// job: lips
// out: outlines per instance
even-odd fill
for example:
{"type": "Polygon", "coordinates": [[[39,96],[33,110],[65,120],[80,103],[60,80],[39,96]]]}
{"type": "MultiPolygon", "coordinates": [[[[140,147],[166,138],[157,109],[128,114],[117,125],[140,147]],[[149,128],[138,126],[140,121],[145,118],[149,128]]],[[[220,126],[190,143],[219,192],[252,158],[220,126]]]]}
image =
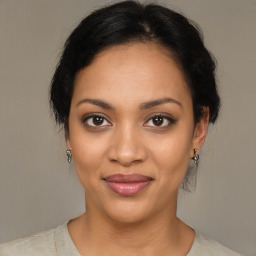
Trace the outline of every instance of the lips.
{"type": "Polygon", "coordinates": [[[124,174],[116,174],[114,175],[108,176],[104,178],[105,181],[109,188],[116,193],[122,196],[133,196],[137,194],[143,190],[150,185],[150,184],[153,179],[150,177],[138,174],[122,175],[124,174]]]}

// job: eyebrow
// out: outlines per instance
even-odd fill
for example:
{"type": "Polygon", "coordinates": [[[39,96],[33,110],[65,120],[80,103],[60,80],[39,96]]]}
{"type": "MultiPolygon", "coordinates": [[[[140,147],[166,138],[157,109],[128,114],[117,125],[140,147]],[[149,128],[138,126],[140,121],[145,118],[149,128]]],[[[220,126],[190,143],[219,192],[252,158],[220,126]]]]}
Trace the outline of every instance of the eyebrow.
{"type": "Polygon", "coordinates": [[[172,98],[165,97],[167,98],[158,99],[151,101],[146,102],[141,104],[140,107],[141,110],[148,109],[152,107],[153,107],[166,103],[174,103],[180,106],[181,108],[182,106],[182,104],[178,101],[172,98]]]}
{"type": "MultiPolygon", "coordinates": [[[[172,98],[165,97],[167,98],[157,99],[155,100],[142,103],[139,108],[142,110],[148,109],[165,103],[174,103],[181,107],[182,107],[182,104],[178,101],[172,98]]],[[[87,102],[105,109],[115,110],[113,109],[115,108],[108,103],[98,99],[91,99],[87,98],[79,101],[76,105],[76,107],[77,107],[82,104],[87,102]]]]}
{"type": "Polygon", "coordinates": [[[76,105],[76,107],[77,107],[82,104],[87,102],[98,106],[106,109],[110,109],[113,110],[114,108],[109,104],[101,100],[97,99],[89,99],[85,98],[87,99],[83,99],[79,101],[76,105]]]}

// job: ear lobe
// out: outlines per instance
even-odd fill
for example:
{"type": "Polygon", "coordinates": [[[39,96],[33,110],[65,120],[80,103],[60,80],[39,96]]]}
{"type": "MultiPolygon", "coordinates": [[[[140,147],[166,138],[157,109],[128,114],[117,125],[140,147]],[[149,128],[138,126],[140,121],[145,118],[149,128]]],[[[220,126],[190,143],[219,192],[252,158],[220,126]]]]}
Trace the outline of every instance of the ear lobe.
{"type": "Polygon", "coordinates": [[[203,112],[202,116],[200,120],[196,125],[194,133],[193,142],[193,149],[197,149],[197,153],[199,153],[205,141],[207,133],[209,122],[209,108],[207,107],[203,107],[203,112]]]}

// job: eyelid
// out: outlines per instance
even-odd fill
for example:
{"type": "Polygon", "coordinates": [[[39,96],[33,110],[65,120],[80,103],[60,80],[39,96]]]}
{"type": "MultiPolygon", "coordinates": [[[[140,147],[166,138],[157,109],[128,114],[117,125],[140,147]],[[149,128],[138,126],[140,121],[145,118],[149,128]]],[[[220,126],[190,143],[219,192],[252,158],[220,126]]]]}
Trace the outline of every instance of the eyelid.
{"type": "Polygon", "coordinates": [[[94,112],[96,113],[91,113],[84,115],[81,119],[82,124],[83,124],[87,127],[95,129],[102,128],[110,126],[112,126],[111,122],[110,122],[108,117],[107,117],[101,113],[94,112]],[[91,126],[87,124],[86,125],[86,121],[90,119],[91,118],[95,117],[98,116],[104,118],[107,122],[111,124],[111,125],[95,126],[91,126]]]}
{"type": "MultiPolygon", "coordinates": [[[[86,126],[87,127],[94,129],[98,129],[106,127],[112,126],[111,122],[110,122],[108,117],[101,113],[95,112],[96,113],[91,113],[84,115],[81,119],[82,124],[86,126]],[[86,124],[86,121],[90,119],[91,118],[95,117],[98,116],[103,118],[111,125],[106,125],[100,126],[102,125],[97,126],[93,126],[86,124]]],[[[149,127],[164,128],[168,127],[172,124],[174,124],[178,121],[169,115],[171,114],[161,113],[154,113],[149,115],[145,118],[146,120],[143,125],[144,126],[146,126],[145,124],[155,117],[161,117],[168,120],[169,124],[164,126],[148,126],[149,127]]]]}
{"type": "Polygon", "coordinates": [[[149,122],[149,121],[155,117],[162,117],[163,119],[167,119],[169,123],[168,125],[162,126],[147,126],[149,127],[164,128],[168,127],[172,124],[174,124],[178,121],[176,119],[170,116],[170,114],[162,113],[154,113],[152,114],[148,116],[147,115],[146,122],[145,121],[144,125],[149,122]]]}

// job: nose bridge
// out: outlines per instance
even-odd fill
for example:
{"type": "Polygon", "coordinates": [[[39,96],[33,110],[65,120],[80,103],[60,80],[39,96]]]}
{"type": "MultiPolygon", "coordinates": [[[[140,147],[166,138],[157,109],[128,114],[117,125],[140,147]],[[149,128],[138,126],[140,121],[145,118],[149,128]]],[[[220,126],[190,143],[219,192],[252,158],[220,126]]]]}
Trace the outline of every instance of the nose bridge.
{"type": "Polygon", "coordinates": [[[135,161],[142,161],[145,157],[146,154],[143,144],[139,130],[139,128],[135,126],[137,125],[131,123],[128,121],[121,122],[123,123],[115,127],[115,130],[113,134],[112,141],[111,145],[108,152],[110,160],[118,161],[120,164],[125,165],[129,165],[135,161]]]}

